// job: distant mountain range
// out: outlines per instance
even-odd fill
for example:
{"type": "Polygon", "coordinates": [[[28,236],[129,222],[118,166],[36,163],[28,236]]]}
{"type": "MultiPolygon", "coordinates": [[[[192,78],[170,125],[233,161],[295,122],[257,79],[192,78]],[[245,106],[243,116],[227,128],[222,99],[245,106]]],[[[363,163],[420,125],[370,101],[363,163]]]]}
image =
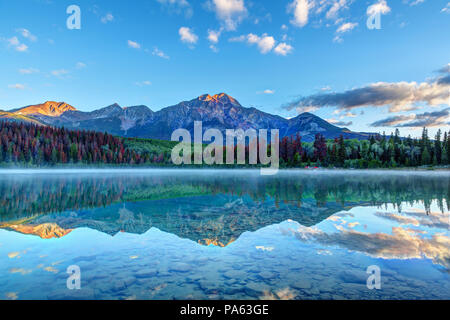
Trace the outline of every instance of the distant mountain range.
{"type": "Polygon", "coordinates": [[[195,99],[162,109],[156,112],[143,105],[127,107],[122,107],[116,104],[90,112],[83,112],[66,103],[49,101],[42,103],[8,111],[0,112],[0,119],[31,122],[44,125],[61,126],[72,129],[80,129],[102,131],[121,136],[170,140],[172,132],[179,128],[184,128],[193,133],[194,121],[203,121],[203,130],[214,128],[221,130],[224,134],[226,129],[280,129],[280,137],[292,136],[298,133],[302,136],[302,141],[313,141],[316,134],[320,133],[327,138],[336,138],[342,134],[344,138],[367,139],[371,133],[363,133],[353,132],[346,128],[337,127],[310,113],[303,113],[294,118],[289,119],[263,112],[255,108],[244,108],[236,99],[224,93],[211,96],[206,94],[195,99]]]}

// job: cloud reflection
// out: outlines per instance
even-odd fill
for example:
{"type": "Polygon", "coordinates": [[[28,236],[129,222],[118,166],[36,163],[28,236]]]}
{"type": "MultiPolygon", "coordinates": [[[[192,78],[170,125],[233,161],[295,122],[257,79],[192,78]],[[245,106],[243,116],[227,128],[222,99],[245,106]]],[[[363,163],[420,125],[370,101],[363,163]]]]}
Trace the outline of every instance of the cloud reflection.
{"type": "Polygon", "coordinates": [[[425,238],[422,233],[410,229],[399,227],[392,227],[392,234],[379,232],[375,233],[366,233],[358,231],[352,229],[338,228],[338,232],[327,233],[314,227],[306,227],[299,225],[298,229],[283,229],[282,233],[294,235],[299,240],[305,242],[314,242],[329,246],[335,245],[350,250],[365,253],[373,257],[387,259],[421,259],[426,258],[431,260],[436,264],[440,264],[450,271],[450,237],[443,233],[438,233],[434,234],[430,237],[425,238]]]}

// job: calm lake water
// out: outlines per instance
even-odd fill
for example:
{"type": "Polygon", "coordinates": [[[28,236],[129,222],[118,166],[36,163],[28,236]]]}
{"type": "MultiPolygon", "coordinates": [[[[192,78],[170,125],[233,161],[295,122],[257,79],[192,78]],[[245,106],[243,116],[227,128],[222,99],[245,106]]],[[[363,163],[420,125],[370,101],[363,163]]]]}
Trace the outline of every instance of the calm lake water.
{"type": "Polygon", "coordinates": [[[0,171],[0,299],[450,299],[450,172],[432,172],[284,171],[275,176],[260,176],[259,171],[179,170],[29,172],[31,171],[0,171]],[[81,290],[67,289],[67,268],[74,265],[81,269],[81,290]],[[368,266],[378,266],[381,272],[381,289],[367,289],[368,266]]]}

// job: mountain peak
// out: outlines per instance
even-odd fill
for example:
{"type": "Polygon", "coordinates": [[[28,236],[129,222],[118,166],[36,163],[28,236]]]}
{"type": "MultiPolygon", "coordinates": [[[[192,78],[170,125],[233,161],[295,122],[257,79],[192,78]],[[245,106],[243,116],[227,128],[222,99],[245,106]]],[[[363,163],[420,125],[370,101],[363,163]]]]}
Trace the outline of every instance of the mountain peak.
{"type": "Polygon", "coordinates": [[[113,104],[106,107],[104,108],[107,109],[121,109],[122,111],[122,107],[117,103],[113,103],[113,104]]]}
{"type": "Polygon", "coordinates": [[[201,101],[212,101],[213,99],[213,97],[208,94],[204,94],[200,96],[197,99],[201,101]]]}
{"type": "Polygon", "coordinates": [[[47,101],[41,104],[33,105],[11,111],[16,114],[23,115],[41,115],[53,117],[57,117],[67,111],[76,111],[76,108],[64,102],[47,101]]]}
{"type": "Polygon", "coordinates": [[[65,229],[61,227],[55,223],[44,223],[39,225],[25,225],[21,224],[15,225],[6,225],[8,228],[24,234],[30,234],[38,236],[43,239],[59,238],[63,237],[72,231],[74,229],[65,229]]]}
{"type": "Polygon", "coordinates": [[[291,119],[291,120],[295,119],[310,120],[314,120],[321,119],[320,117],[316,116],[316,115],[309,112],[303,112],[297,116],[291,119]]]}
{"type": "Polygon", "coordinates": [[[94,111],[92,113],[100,117],[112,116],[113,115],[122,114],[124,110],[119,104],[115,103],[113,104],[108,106],[94,111]]]}
{"type": "Polygon", "coordinates": [[[230,104],[240,106],[240,103],[234,98],[225,93],[220,93],[212,96],[208,94],[205,94],[198,97],[198,100],[207,102],[212,101],[218,103],[226,104],[230,104]]]}

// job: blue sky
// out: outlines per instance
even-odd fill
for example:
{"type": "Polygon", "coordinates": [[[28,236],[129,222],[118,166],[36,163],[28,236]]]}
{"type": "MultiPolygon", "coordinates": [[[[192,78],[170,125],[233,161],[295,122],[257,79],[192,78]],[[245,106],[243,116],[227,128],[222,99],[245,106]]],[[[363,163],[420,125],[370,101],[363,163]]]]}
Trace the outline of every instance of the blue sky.
{"type": "Polygon", "coordinates": [[[49,100],[64,101],[83,111],[93,110],[116,102],[123,106],[146,104],[154,111],[203,94],[226,92],[248,107],[254,107],[289,118],[303,111],[310,111],[323,118],[356,131],[391,132],[398,125],[403,134],[419,135],[423,124],[431,126],[430,133],[434,134],[438,127],[449,130],[449,123],[450,3],[446,0],[252,0],[152,0],[140,1],[22,0],[10,1],[0,0],[0,109],[6,110],[49,100]],[[71,30],[66,27],[67,7],[74,4],[81,9],[81,30],[71,30]],[[365,23],[373,13],[380,17],[381,29],[369,29],[365,23]]]}

